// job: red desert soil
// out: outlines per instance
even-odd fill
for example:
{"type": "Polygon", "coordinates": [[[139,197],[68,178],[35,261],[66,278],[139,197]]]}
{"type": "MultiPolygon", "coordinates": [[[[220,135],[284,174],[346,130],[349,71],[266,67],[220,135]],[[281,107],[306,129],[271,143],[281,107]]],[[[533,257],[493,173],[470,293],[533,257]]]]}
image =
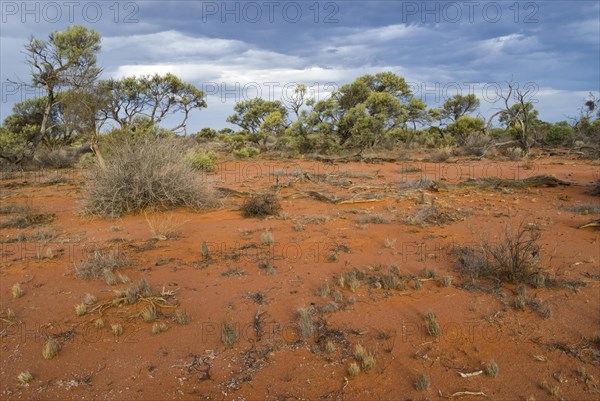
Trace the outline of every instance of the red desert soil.
{"type": "Polygon", "coordinates": [[[219,209],[198,213],[186,210],[123,217],[116,221],[79,215],[84,179],[79,171],[24,173],[0,181],[2,205],[30,205],[39,213],[54,213],[54,221],[25,228],[6,228],[1,231],[0,308],[0,395],[5,400],[409,400],[453,398],[507,400],[598,400],[600,396],[600,345],[593,340],[600,330],[600,251],[598,230],[576,228],[599,216],[566,210],[574,205],[599,204],[599,199],[587,193],[600,174],[597,162],[553,157],[516,162],[468,161],[327,164],[309,161],[230,161],[205,178],[216,186],[232,189],[219,209]],[[514,308],[518,285],[481,282],[479,288],[458,273],[451,251],[454,245],[478,246],[481,240],[497,241],[507,226],[515,229],[522,223],[541,231],[539,261],[553,286],[527,287],[524,311],[514,308]],[[110,304],[117,290],[126,290],[131,284],[108,285],[103,279],[85,280],[76,277],[74,266],[92,255],[95,249],[124,256],[131,263],[116,271],[136,283],[145,278],[153,290],[158,317],[169,329],[156,335],[139,314],[151,298],[91,312],[96,304],[110,304]],[[276,218],[244,218],[239,210],[245,196],[277,187],[283,211],[276,218]],[[551,187],[487,188],[455,185],[473,178],[521,179],[549,174],[572,185],[551,187]],[[347,372],[359,343],[375,355],[375,367],[352,378],[347,372]],[[433,205],[443,212],[443,224],[413,222],[418,210],[433,205]],[[309,338],[301,337],[296,311],[303,306],[310,312],[314,329],[309,338]],[[239,340],[229,347],[222,343],[222,327],[227,321],[237,327],[239,340]],[[338,278],[355,268],[359,270],[359,288],[339,287],[338,278]],[[41,354],[45,342],[52,337],[61,345],[57,356],[47,361],[41,354]],[[378,277],[399,271],[399,289],[383,289],[378,277]],[[423,315],[432,310],[439,321],[440,335],[430,336],[423,315]],[[88,292],[98,300],[80,317],[74,310],[88,292]],[[433,189],[406,188],[419,177],[437,181],[433,189]],[[429,390],[416,391],[415,382],[419,373],[429,376],[429,390]],[[177,324],[174,306],[189,313],[189,325],[177,324]],[[152,239],[166,230],[151,230],[149,223],[172,230],[165,240],[152,239]],[[500,370],[496,378],[485,374],[486,366],[494,360],[500,370]],[[27,370],[34,378],[26,385],[16,377],[27,370]],[[20,282],[24,295],[14,299],[12,286],[20,282]],[[326,282],[331,294],[320,297],[314,294],[326,282]],[[122,324],[123,334],[117,337],[110,332],[113,324],[122,324]],[[423,269],[435,269],[436,279],[423,278],[423,269]],[[450,286],[441,285],[445,275],[453,278],[450,286]],[[105,327],[96,329],[94,322],[101,317],[105,327]]]}

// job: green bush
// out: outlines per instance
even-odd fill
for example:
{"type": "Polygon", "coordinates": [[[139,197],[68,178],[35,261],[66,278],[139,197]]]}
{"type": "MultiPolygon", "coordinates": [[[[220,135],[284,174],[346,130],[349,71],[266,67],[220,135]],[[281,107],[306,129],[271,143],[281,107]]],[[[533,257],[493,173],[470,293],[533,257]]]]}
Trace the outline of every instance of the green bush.
{"type": "Polygon", "coordinates": [[[555,124],[547,131],[544,139],[546,143],[553,145],[558,145],[563,144],[572,138],[574,131],[567,123],[564,122],[555,124]]]}
{"type": "Polygon", "coordinates": [[[246,158],[253,157],[259,154],[260,150],[254,147],[249,146],[239,150],[236,150],[233,152],[235,157],[242,158],[246,158]]]}
{"type": "Polygon", "coordinates": [[[465,144],[468,138],[472,136],[479,135],[484,135],[485,123],[483,119],[466,115],[460,117],[455,121],[448,125],[446,132],[456,139],[459,144],[465,144]]]}
{"type": "Polygon", "coordinates": [[[209,151],[207,152],[199,152],[192,154],[188,154],[184,159],[187,164],[194,169],[207,172],[213,172],[216,168],[215,164],[219,156],[214,151],[209,151]]]}

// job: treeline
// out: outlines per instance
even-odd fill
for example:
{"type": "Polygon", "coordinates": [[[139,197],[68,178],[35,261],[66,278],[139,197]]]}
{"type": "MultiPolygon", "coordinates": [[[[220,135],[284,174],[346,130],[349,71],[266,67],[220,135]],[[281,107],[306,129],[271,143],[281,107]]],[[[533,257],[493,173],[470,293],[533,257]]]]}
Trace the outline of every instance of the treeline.
{"type": "MultiPolygon", "coordinates": [[[[482,155],[500,146],[524,156],[535,146],[564,146],[596,149],[600,140],[600,102],[592,93],[573,119],[554,124],[542,121],[526,93],[508,83],[508,92],[502,96],[502,109],[485,120],[478,113],[480,101],[475,95],[456,95],[446,101],[441,108],[430,108],[412,93],[405,79],[389,71],[362,76],[336,90],[327,99],[319,100],[309,97],[306,85],[297,85],[292,96],[282,101],[272,101],[256,98],[237,103],[227,121],[237,126],[238,130],[204,128],[195,133],[189,133],[187,124],[190,114],[208,106],[203,91],[171,74],[129,77],[100,81],[101,69],[96,65],[101,39],[97,32],[81,26],[74,26],[62,31],[52,33],[47,40],[32,38],[25,47],[26,61],[32,72],[31,81],[19,84],[43,91],[44,96],[17,103],[0,128],[0,158],[4,164],[25,165],[42,161],[60,167],[64,157],[71,159],[87,152],[93,152],[100,164],[105,164],[103,154],[110,150],[109,144],[133,138],[192,137],[197,144],[215,143],[239,157],[250,157],[262,152],[277,151],[293,155],[312,153],[329,154],[350,153],[359,154],[372,149],[394,149],[400,147],[455,148],[466,154],[482,155]]],[[[195,162],[204,163],[202,157],[195,162]]]]}

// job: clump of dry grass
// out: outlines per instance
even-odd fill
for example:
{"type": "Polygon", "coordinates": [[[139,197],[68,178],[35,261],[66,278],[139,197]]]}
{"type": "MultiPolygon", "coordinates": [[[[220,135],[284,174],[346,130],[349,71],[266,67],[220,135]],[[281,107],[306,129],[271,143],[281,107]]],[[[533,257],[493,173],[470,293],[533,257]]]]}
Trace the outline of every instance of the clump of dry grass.
{"type": "Polygon", "coordinates": [[[360,368],[358,364],[355,362],[351,362],[347,369],[349,376],[353,377],[357,376],[360,372],[360,368]]]}
{"type": "Polygon", "coordinates": [[[425,374],[424,373],[420,373],[417,377],[415,383],[415,388],[419,391],[424,391],[429,389],[430,385],[429,377],[425,374]]]}
{"type": "Polygon", "coordinates": [[[18,381],[23,384],[27,384],[32,381],[34,377],[33,376],[29,371],[27,371],[20,373],[17,377],[18,381]]]}
{"type": "Polygon", "coordinates": [[[104,322],[102,318],[99,318],[95,320],[94,325],[96,329],[101,329],[105,326],[104,322]]]}
{"type": "Polygon", "coordinates": [[[335,342],[334,342],[330,339],[326,341],[325,348],[326,352],[331,353],[335,352],[337,349],[335,342]]]}
{"type": "Polygon", "coordinates": [[[435,315],[432,311],[430,311],[425,314],[425,320],[427,325],[427,329],[428,333],[432,336],[437,337],[441,334],[441,332],[439,324],[435,315]]]}
{"type": "Polygon", "coordinates": [[[46,360],[50,360],[54,358],[58,353],[60,349],[60,343],[55,339],[48,339],[45,343],[42,350],[42,354],[43,356],[46,360]]]}
{"type": "Polygon", "coordinates": [[[238,331],[234,324],[230,319],[224,322],[222,329],[222,341],[225,345],[230,346],[237,342],[239,338],[238,331]]]}
{"type": "Polygon", "coordinates": [[[262,217],[276,215],[281,211],[281,206],[277,197],[275,194],[260,194],[247,199],[243,203],[241,208],[244,217],[262,217]]]}
{"type": "Polygon", "coordinates": [[[11,289],[13,298],[17,299],[22,297],[24,295],[24,291],[20,283],[15,283],[12,287],[11,289]]]}
{"type": "Polygon", "coordinates": [[[499,372],[499,368],[496,362],[492,360],[486,365],[485,372],[487,376],[494,377],[494,378],[498,376],[499,372]]]}
{"type": "Polygon", "coordinates": [[[168,331],[168,327],[165,323],[161,322],[155,322],[152,327],[152,334],[158,334],[164,332],[168,331]]]}
{"type": "Polygon", "coordinates": [[[357,224],[389,224],[391,223],[391,219],[381,214],[369,214],[361,216],[357,219],[357,224]]]}
{"type": "Polygon", "coordinates": [[[362,364],[363,368],[364,371],[368,371],[374,368],[376,364],[376,361],[375,354],[370,352],[366,354],[362,360],[362,364]]]}
{"type": "Polygon", "coordinates": [[[140,315],[145,322],[150,323],[155,321],[157,317],[156,310],[154,306],[153,305],[149,305],[143,309],[140,315]]]}
{"type": "Polygon", "coordinates": [[[266,231],[261,234],[261,240],[264,246],[265,245],[270,245],[274,244],[274,237],[271,231],[266,231]]]}
{"type": "Polygon", "coordinates": [[[125,256],[124,254],[117,249],[111,250],[95,249],[88,253],[87,257],[83,259],[75,265],[75,272],[78,277],[82,279],[97,279],[104,278],[111,285],[112,285],[116,284],[116,278],[112,272],[117,269],[122,268],[130,264],[129,260],[125,256]],[[112,280],[109,278],[112,273],[112,280]],[[115,282],[112,284],[108,281],[115,282]]]}
{"type": "Polygon", "coordinates": [[[176,239],[179,234],[179,230],[183,223],[183,222],[176,218],[172,213],[166,214],[150,214],[145,210],[144,215],[153,239],[163,240],[176,239]]]}
{"type": "Polygon", "coordinates": [[[314,328],[311,315],[309,310],[305,308],[299,308],[297,311],[297,318],[300,329],[301,336],[305,338],[309,338],[313,336],[314,332],[314,328]]]}
{"type": "Polygon", "coordinates": [[[443,278],[442,276],[441,285],[444,287],[450,287],[452,284],[452,277],[450,276],[444,276],[443,278]]]}
{"type": "Polygon", "coordinates": [[[218,202],[213,191],[193,169],[182,160],[182,156],[187,152],[184,142],[169,138],[143,138],[123,140],[110,146],[105,169],[93,164],[86,184],[84,198],[84,213],[114,218],[129,213],[136,213],[143,210],[179,207],[189,207],[197,210],[215,206],[218,202]]]}
{"type": "Polygon", "coordinates": [[[361,344],[356,344],[358,345],[355,345],[353,353],[354,357],[359,361],[361,361],[366,357],[368,353],[365,347],[361,344]]]}
{"type": "Polygon", "coordinates": [[[325,282],[316,290],[315,295],[319,296],[320,297],[324,297],[330,294],[331,290],[327,282],[325,282]]]}
{"type": "Polygon", "coordinates": [[[427,205],[422,207],[412,216],[407,219],[407,223],[413,225],[419,225],[423,226],[429,224],[438,225],[438,226],[450,223],[458,220],[458,217],[448,209],[446,209],[436,205],[427,205]]]}
{"type": "Polygon", "coordinates": [[[84,296],[83,303],[86,305],[91,305],[97,302],[97,298],[92,294],[88,293],[84,296]]]}
{"type": "Polygon", "coordinates": [[[118,324],[112,324],[111,327],[111,331],[114,336],[121,336],[123,333],[123,329],[122,325],[117,323],[118,324]]]}
{"type": "Polygon", "coordinates": [[[77,304],[75,307],[75,311],[77,316],[82,316],[86,314],[87,312],[87,305],[84,303],[80,303],[82,304],[77,304]]]}
{"type": "Polygon", "coordinates": [[[181,309],[177,309],[175,312],[175,316],[177,323],[181,325],[185,325],[189,324],[191,319],[187,311],[181,309]]]}

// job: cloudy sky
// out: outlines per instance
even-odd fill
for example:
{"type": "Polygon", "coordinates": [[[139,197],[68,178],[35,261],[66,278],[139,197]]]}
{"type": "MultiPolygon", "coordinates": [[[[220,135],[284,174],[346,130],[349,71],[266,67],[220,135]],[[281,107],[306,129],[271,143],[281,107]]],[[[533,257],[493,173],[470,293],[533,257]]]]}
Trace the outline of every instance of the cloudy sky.
{"type": "Polygon", "coordinates": [[[48,34],[74,24],[81,24],[98,31],[103,39],[99,62],[103,69],[103,78],[171,72],[203,89],[207,94],[208,108],[194,113],[188,125],[189,133],[206,126],[221,128],[229,126],[225,121],[236,102],[258,96],[271,100],[284,98],[294,84],[305,83],[313,96],[325,97],[338,86],[367,73],[391,71],[404,77],[416,95],[432,107],[457,93],[474,93],[482,100],[480,115],[487,117],[500,107],[498,92],[506,93],[506,81],[511,79],[528,93],[545,121],[560,121],[576,115],[588,92],[600,92],[600,3],[596,1],[571,0],[567,1],[430,1],[307,1],[207,2],[193,1],[27,2],[2,0],[1,4],[0,59],[2,86],[1,119],[9,114],[13,104],[36,93],[16,89],[7,80],[27,80],[29,72],[22,49],[29,37],[47,38],[48,34]]]}

